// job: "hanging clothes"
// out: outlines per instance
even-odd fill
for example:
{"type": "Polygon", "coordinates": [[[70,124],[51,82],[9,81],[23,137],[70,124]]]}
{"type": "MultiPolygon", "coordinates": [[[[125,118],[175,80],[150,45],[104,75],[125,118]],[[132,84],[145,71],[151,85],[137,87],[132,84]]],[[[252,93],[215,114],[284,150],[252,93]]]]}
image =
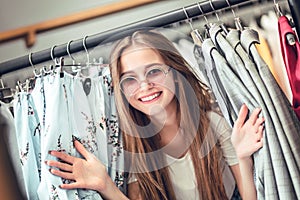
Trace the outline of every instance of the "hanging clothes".
{"type": "Polygon", "coordinates": [[[265,199],[295,199],[300,198],[300,180],[296,177],[300,177],[300,146],[298,145],[300,141],[300,123],[292,109],[288,100],[278,85],[266,64],[260,56],[254,44],[259,38],[254,39],[256,34],[254,35],[250,32],[244,32],[246,33],[241,35],[241,42],[244,48],[248,50],[249,55],[251,55],[256,65],[261,78],[270,96],[271,101],[275,109],[275,113],[272,117],[276,130],[277,131],[266,134],[266,139],[264,143],[268,143],[270,147],[269,154],[269,163],[264,162],[271,169],[266,168],[264,172],[265,174],[265,192],[262,194],[265,199]],[[268,179],[272,173],[274,175],[274,179],[268,179]],[[278,119],[274,118],[277,113],[278,119]],[[276,195],[275,190],[279,193],[276,195]]]}
{"type": "Polygon", "coordinates": [[[273,64],[272,66],[268,66],[280,87],[283,91],[288,99],[289,99],[290,103],[292,103],[292,93],[289,82],[287,73],[285,67],[281,52],[280,41],[278,31],[278,20],[277,16],[274,11],[270,11],[267,13],[262,15],[260,21],[260,26],[257,25],[257,22],[253,22],[253,21],[249,24],[249,28],[250,27],[258,32],[260,36],[261,37],[266,39],[270,48],[272,56],[273,64]]]}
{"type": "Polygon", "coordinates": [[[296,40],[294,45],[290,45],[287,36],[289,35],[287,34],[292,34],[295,38],[297,37],[294,30],[293,30],[287,17],[285,16],[281,16],[278,20],[278,28],[280,37],[280,41],[282,56],[284,60],[285,65],[289,80],[290,85],[292,92],[293,97],[292,98],[292,102],[293,108],[297,115],[299,120],[300,120],[300,91],[299,87],[300,83],[300,45],[298,41],[296,40]]]}
{"type": "Polygon", "coordinates": [[[76,157],[81,157],[74,147],[73,142],[74,138],[80,141],[88,151],[94,154],[107,168],[107,172],[120,190],[126,193],[126,179],[124,176],[124,162],[123,147],[119,128],[109,70],[108,68],[103,68],[96,76],[86,77],[77,77],[64,72],[63,76],[58,72],[54,71],[48,75],[42,76],[36,79],[35,87],[31,93],[19,93],[14,105],[15,113],[15,126],[17,127],[18,141],[21,147],[21,160],[27,168],[23,169],[25,183],[30,182],[26,179],[30,179],[33,184],[24,184],[28,193],[27,194],[28,199],[103,199],[98,192],[91,190],[74,189],[70,190],[59,189],[59,185],[63,183],[69,183],[70,181],[53,175],[49,171],[49,167],[43,161],[55,159],[48,152],[52,150],[62,151],[76,157]],[[21,130],[29,130],[25,132],[21,130]],[[31,171],[27,171],[30,167],[31,171]]]}
{"type": "MultiPolygon", "coordinates": [[[[218,60],[216,61],[222,60],[221,55],[219,55],[217,50],[213,43],[212,43],[211,39],[208,39],[203,42],[202,47],[196,46],[195,47],[195,52],[194,50],[195,55],[197,58],[200,68],[205,69],[205,73],[207,74],[207,79],[210,83],[211,88],[214,95],[219,108],[224,117],[227,121],[230,126],[233,127],[234,121],[237,117],[237,116],[233,109],[231,105],[225,89],[223,85],[217,72],[216,64],[214,60],[218,60]],[[208,50],[203,52],[202,48],[208,50]],[[202,63],[202,55],[204,59],[202,63]]],[[[225,62],[217,62],[218,65],[223,65],[227,66],[225,62]]]]}
{"type": "Polygon", "coordinates": [[[13,116],[10,110],[11,105],[4,103],[0,101],[0,128],[1,132],[0,137],[0,154],[1,164],[0,168],[1,184],[0,184],[2,189],[1,193],[3,198],[12,199],[26,199],[26,191],[24,183],[24,180],[21,163],[20,163],[18,146],[13,116]]]}
{"type": "Polygon", "coordinates": [[[22,91],[17,96],[14,100],[14,116],[16,132],[18,147],[19,162],[21,163],[24,181],[27,197],[29,199],[39,199],[37,192],[39,186],[41,175],[41,155],[40,146],[41,140],[40,138],[41,134],[40,129],[40,125],[36,110],[32,97],[28,92],[22,91]]]}
{"type": "Polygon", "coordinates": [[[262,109],[261,113],[265,119],[264,140],[264,147],[254,154],[254,175],[257,191],[258,199],[296,199],[299,195],[299,182],[298,178],[300,174],[299,160],[300,156],[300,147],[296,145],[300,140],[300,127],[299,122],[291,108],[288,100],[276,82],[268,67],[259,54],[255,45],[259,42],[257,32],[253,30],[245,30],[241,32],[237,30],[231,30],[226,36],[219,25],[213,24],[210,30],[210,37],[203,42],[202,48],[204,53],[204,57],[206,62],[215,64],[216,71],[225,90],[234,111],[233,121],[235,121],[238,112],[241,105],[245,103],[251,112],[258,107],[262,109]]]}

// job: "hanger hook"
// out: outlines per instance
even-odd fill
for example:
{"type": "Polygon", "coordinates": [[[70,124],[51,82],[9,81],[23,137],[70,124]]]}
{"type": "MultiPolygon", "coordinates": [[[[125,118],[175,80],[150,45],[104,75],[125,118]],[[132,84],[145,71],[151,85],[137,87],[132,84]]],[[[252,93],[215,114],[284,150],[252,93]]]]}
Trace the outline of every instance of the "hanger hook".
{"type": "Polygon", "coordinates": [[[189,24],[192,30],[194,30],[193,26],[192,25],[190,17],[189,17],[187,12],[184,6],[183,8],[182,8],[185,14],[189,24]]]}
{"type": "Polygon", "coordinates": [[[230,0],[226,0],[227,3],[233,14],[234,18],[238,18],[237,17],[234,10],[231,5],[229,1],[230,0]]]}
{"type": "Polygon", "coordinates": [[[30,53],[28,59],[30,64],[33,69],[33,72],[36,77],[38,77],[37,72],[36,74],[37,70],[33,64],[32,59],[32,54],[34,53],[30,53]]]}
{"type": "Polygon", "coordinates": [[[34,53],[30,53],[29,55],[29,59],[28,57],[30,65],[34,68],[35,71],[35,68],[32,61],[32,54],[34,53]]]}
{"type": "Polygon", "coordinates": [[[275,12],[279,18],[280,17],[284,15],[283,14],[280,7],[279,3],[275,0],[274,1],[274,6],[275,12]]]}
{"type": "Polygon", "coordinates": [[[70,50],[70,45],[72,41],[73,43],[73,40],[70,40],[67,44],[67,51],[68,55],[72,60],[74,65],[75,61],[75,60],[73,56],[71,55],[70,50]]]}
{"type": "Polygon", "coordinates": [[[208,20],[205,14],[202,9],[200,4],[199,3],[198,1],[197,3],[198,7],[205,20],[207,24],[209,24],[208,20]]]}
{"type": "Polygon", "coordinates": [[[83,39],[83,45],[85,52],[86,50],[87,59],[87,63],[90,63],[89,53],[87,48],[86,45],[86,40],[88,36],[85,36],[83,39]]]}
{"type": "Polygon", "coordinates": [[[4,88],[4,84],[1,76],[0,77],[0,88],[4,88]]]}
{"type": "Polygon", "coordinates": [[[216,16],[217,20],[220,21],[219,15],[217,13],[216,9],[214,7],[212,0],[208,1],[210,2],[210,5],[213,11],[216,16]]]}
{"type": "Polygon", "coordinates": [[[50,54],[51,58],[57,67],[58,64],[59,66],[59,60],[58,59],[54,57],[54,51],[55,47],[56,47],[58,46],[54,45],[51,47],[51,51],[50,54]]]}

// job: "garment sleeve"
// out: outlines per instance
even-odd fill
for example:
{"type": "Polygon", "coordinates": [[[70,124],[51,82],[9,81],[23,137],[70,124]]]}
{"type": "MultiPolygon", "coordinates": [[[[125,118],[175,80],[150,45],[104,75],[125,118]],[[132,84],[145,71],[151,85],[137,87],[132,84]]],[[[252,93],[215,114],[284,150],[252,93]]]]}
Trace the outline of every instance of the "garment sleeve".
{"type": "Polygon", "coordinates": [[[217,137],[218,142],[221,148],[224,159],[230,167],[231,166],[239,163],[238,162],[238,161],[236,153],[234,148],[231,142],[231,137],[232,129],[227,122],[224,117],[223,117],[219,114],[215,112],[209,112],[209,115],[211,123],[211,127],[217,137]]]}

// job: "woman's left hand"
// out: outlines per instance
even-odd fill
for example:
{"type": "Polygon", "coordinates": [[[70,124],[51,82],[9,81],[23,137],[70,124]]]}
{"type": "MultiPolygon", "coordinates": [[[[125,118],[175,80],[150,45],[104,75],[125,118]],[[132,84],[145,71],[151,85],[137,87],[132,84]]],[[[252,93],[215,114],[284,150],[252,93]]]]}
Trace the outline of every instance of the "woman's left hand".
{"type": "Polygon", "coordinates": [[[259,117],[261,110],[262,109],[256,108],[251,115],[247,121],[246,118],[248,113],[248,109],[246,105],[243,105],[240,110],[238,118],[235,123],[233,129],[231,140],[236,152],[239,159],[246,159],[250,158],[251,155],[258,150],[263,146],[263,131],[264,127],[263,125],[264,121],[264,117],[259,117]]]}

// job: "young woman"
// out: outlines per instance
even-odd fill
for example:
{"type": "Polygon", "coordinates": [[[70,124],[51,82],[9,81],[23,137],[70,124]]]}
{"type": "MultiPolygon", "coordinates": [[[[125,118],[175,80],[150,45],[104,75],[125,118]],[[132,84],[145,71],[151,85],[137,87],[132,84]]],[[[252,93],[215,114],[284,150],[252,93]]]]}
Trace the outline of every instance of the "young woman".
{"type": "Polygon", "coordinates": [[[60,185],[63,189],[82,188],[97,190],[105,199],[203,199],[207,200],[235,198],[235,180],[243,199],[256,199],[256,192],[253,177],[251,155],[262,146],[263,118],[259,118],[260,109],[256,109],[246,121],[248,110],[246,106],[242,106],[238,119],[233,129],[230,128],[222,116],[211,110],[210,102],[211,98],[205,86],[196,77],[188,64],[166,37],[154,31],[139,31],[119,41],[113,50],[111,56],[111,71],[120,126],[123,136],[127,163],[129,167],[129,177],[127,197],[116,187],[108,175],[103,164],[77,141],[74,142],[76,148],[85,159],[78,158],[56,151],[50,151],[52,155],[64,161],[64,163],[56,161],[45,161],[49,166],[61,169],[50,168],[52,174],[75,181],[73,183],[60,185]]]}

